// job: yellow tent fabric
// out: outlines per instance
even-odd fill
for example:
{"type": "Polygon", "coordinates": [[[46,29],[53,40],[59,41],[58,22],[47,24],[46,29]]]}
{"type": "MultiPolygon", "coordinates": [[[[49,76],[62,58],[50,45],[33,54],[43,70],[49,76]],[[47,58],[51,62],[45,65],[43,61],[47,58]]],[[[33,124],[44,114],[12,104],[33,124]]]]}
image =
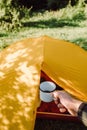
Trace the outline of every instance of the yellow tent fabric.
{"type": "Polygon", "coordinates": [[[87,52],[79,47],[71,43],[56,39],[46,36],[41,36],[43,37],[35,38],[31,38],[20,41],[15,43],[11,45],[0,53],[0,130],[11,130],[33,130],[34,128],[35,121],[36,115],[36,111],[39,99],[39,94],[40,74],[41,70],[42,70],[54,81],[64,89],[71,94],[76,97],[84,101],[87,101],[87,52]]]}
{"type": "Polygon", "coordinates": [[[60,40],[53,39],[48,37],[44,37],[44,59],[42,67],[42,70],[48,75],[59,85],[64,89],[74,96],[84,101],[87,101],[87,51],[84,50],[78,46],[74,44],[60,40]]]}
{"type": "Polygon", "coordinates": [[[35,121],[37,104],[39,95],[38,96],[39,90],[40,72],[41,68],[41,64],[43,60],[43,46],[40,41],[39,43],[39,39],[25,39],[27,40],[16,42],[18,43],[13,44],[9,47],[1,52],[0,55],[0,130],[33,130],[35,121]]]}

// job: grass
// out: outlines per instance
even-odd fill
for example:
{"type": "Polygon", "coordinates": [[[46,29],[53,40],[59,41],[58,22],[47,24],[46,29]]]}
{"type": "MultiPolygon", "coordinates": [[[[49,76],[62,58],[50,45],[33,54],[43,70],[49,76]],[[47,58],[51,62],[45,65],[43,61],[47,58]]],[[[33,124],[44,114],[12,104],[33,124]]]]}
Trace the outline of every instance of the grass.
{"type": "MultiPolygon", "coordinates": [[[[4,28],[0,27],[0,50],[2,50],[14,42],[19,41],[19,40],[31,37],[38,37],[43,35],[47,35],[57,39],[62,39],[73,43],[78,45],[84,49],[87,50],[87,15],[86,17],[87,11],[87,7],[83,8],[81,8],[74,6],[76,7],[69,7],[56,11],[46,11],[42,10],[39,12],[33,12],[28,20],[24,18],[22,21],[23,27],[21,27],[18,31],[17,29],[10,32],[2,29],[4,28]]],[[[86,129],[82,124],[78,124],[74,122],[71,122],[67,123],[63,121],[48,121],[48,125],[47,127],[44,123],[44,120],[38,120],[36,121],[35,130],[41,129],[40,130],[61,130],[83,130],[81,129],[86,130],[86,129]],[[52,123],[54,124],[52,127],[52,123]]]]}
{"type": "Polygon", "coordinates": [[[81,8],[81,9],[77,7],[69,7],[62,9],[58,11],[48,11],[34,12],[29,19],[25,19],[25,17],[22,21],[23,27],[21,27],[18,31],[17,29],[12,31],[13,32],[3,30],[0,26],[0,48],[1,50],[10,44],[16,41],[29,37],[38,37],[43,35],[47,35],[58,39],[62,39],[67,41],[72,42],[76,44],[85,49],[87,49],[87,17],[86,15],[87,11],[87,7],[84,8],[86,9],[81,8]]]}

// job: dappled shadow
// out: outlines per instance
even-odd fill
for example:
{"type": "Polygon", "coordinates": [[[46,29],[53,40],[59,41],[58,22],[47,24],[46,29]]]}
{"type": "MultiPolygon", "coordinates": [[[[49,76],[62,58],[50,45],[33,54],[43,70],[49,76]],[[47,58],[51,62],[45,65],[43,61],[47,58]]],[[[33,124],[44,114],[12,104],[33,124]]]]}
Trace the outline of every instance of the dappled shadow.
{"type": "Polygon", "coordinates": [[[53,19],[45,20],[40,20],[34,21],[24,22],[23,25],[24,27],[28,27],[39,28],[52,28],[59,27],[70,26],[75,27],[80,25],[75,21],[66,19],[62,19],[58,20],[55,18],[51,18],[53,19]]]}
{"type": "Polygon", "coordinates": [[[42,53],[42,44],[39,44],[37,39],[34,40],[30,39],[31,40],[25,39],[27,40],[16,42],[18,43],[13,44],[0,53],[0,59],[0,130],[33,130],[35,117],[35,112],[37,105],[39,85],[40,77],[41,62],[43,58],[42,53]]]}

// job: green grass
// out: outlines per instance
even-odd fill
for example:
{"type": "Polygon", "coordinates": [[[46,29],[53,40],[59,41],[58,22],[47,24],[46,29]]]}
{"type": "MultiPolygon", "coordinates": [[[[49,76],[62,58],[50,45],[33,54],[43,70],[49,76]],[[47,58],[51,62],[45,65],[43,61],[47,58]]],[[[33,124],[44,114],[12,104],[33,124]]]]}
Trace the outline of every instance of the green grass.
{"type": "Polygon", "coordinates": [[[62,9],[58,11],[48,11],[34,12],[29,19],[25,19],[25,17],[22,21],[23,27],[21,27],[18,31],[17,29],[12,31],[13,32],[2,30],[4,29],[0,27],[0,46],[1,50],[10,44],[16,41],[29,37],[38,37],[43,35],[47,35],[58,39],[61,39],[72,42],[86,49],[87,49],[87,15],[86,17],[87,11],[87,7],[83,8],[81,8],[74,6],[76,7],[69,7],[62,9]]]}
{"type": "MultiPolygon", "coordinates": [[[[87,11],[87,7],[83,8],[78,7],[74,6],[76,7],[69,7],[62,9],[58,11],[44,11],[36,12],[32,13],[29,19],[25,19],[25,17],[22,21],[23,26],[18,30],[16,29],[10,32],[5,30],[1,27],[0,28],[0,50],[2,50],[14,42],[27,38],[43,36],[43,35],[47,35],[57,39],[62,39],[73,43],[78,45],[86,50],[87,50],[87,15],[86,17],[87,11]]],[[[82,124],[78,124],[75,122],[63,123],[65,122],[60,121],[56,121],[56,125],[54,121],[53,120],[53,124],[55,124],[55,126],[52,126],[52,121],[49,120],[48,127],[44,125],[45,126],[44,128],[42,123],[37,120],[37,125],[35,126],[35,130],[39,130],[37,129],[43,130],[41,129],[48,130],[83,130],[81,129],[86,130],[86,129],[82,124]],[[41,124],[42,126],[38,125],[41,124]],[[57,124],[57,128],[56,126],[57,124]]]]}

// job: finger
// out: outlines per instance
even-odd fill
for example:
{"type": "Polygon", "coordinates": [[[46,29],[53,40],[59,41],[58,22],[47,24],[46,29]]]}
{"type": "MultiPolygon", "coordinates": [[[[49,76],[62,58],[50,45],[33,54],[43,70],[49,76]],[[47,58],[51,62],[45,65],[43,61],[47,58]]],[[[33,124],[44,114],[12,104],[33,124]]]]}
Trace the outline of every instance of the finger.
{"type": "Polygon", "coordinates": [[[56,107],[60,108],[64,108],[64,106],[60,103],[56,105],[58,106],[56,107]]]}
{"type": "Polygon", "coordinates": [[[58,93],[59,92],[56,91],[52,92],[53,99],[56,105],[57,104],[60,102],[58,97],[58,93]]]}
{"type": "Polygon", "coordinates": [[[58,110],[62,113],[63,113],[67,111],[66,108],[61,108],[58,110]]]}
{"type": "Polygon", "coordinates": [[[54,91],[53,93],[52,91],[52,95],[55,100],[59,99],[58,98],[58,91],[54,91]]]}
{"type": "Polygon", "coordinates": [[[54,97],[54,101],[56,105],[59,103],[59,99],[55,99],[54,97]]]}
{"type": "Polygon", "coordinates": [[[67,109],[60,103],[56,105],[58,106],[56,107],[58,107],[60,112],[63,113],[67,111],[67,109]]]}

